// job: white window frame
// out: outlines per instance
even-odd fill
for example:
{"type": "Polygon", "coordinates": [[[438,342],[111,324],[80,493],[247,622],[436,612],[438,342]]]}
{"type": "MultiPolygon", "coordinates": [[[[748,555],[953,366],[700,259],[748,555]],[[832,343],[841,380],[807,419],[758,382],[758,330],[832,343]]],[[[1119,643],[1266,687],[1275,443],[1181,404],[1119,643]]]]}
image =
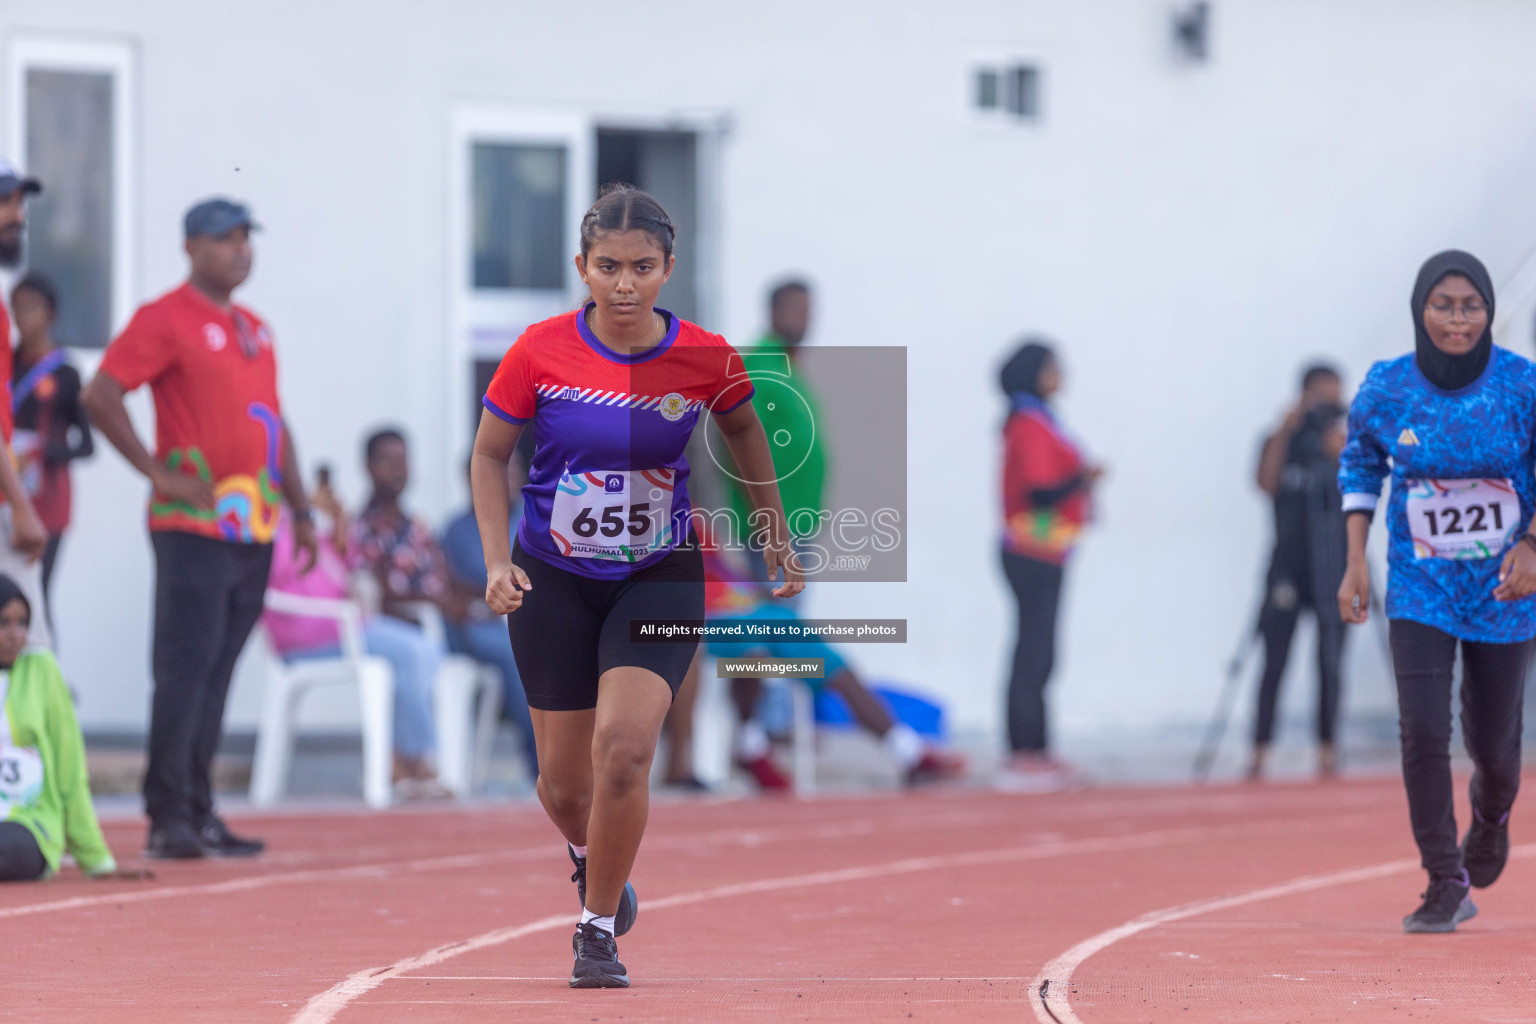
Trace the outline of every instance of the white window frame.
{"type": "Polygon", "coordinates": [[[964,66],[963,96],[968,119],[974,126],[995,130],[1014,130],[1040,127],[1046,120],[1047,64],[1040,51],[1027,48],[973,50],[964,66]],[[1038,76],[1039,106],[1035,115],[1022,116],[1009,112],[1002,104],[1007,72],[1022,65],[1034,68],[1038,76]],[[999,77],[999,106],[989,109],[977,107],[975,92],[978,73],[985,70],[995,71],[999,77]]]}
{"type": "MultiPolygon", "coordinates": [[[[96,37],[82,39],[71,35],[27,32],[10,35],[5,44],[5,152],[24,172],[30,167],[26,146],[26,76],[30,70],[42,70],[107,74],[113,77],[113,231],[110,309],[111,330],[114,335],[125,326],[138,298],[136,213],[137,179],[137,48],[131,40],[96,37]]],[[[102,349],[71,349],[83,371],[93,372],[102,349]]]]}
{"type": "MultiPolygon", "coordinates": [[[[589,109],[511,104],[466,104],[450,111],[447,276],[450,342],[445,346],[449,452],[467,452],[472,439],[469,411],[480,396],[473,394],[471,369],[476,359],[497,358],[515,340],[519,325],[537,321],[574,306],[584,291],[575,267],[580,220],[592,200],[598,127],[695,132],[699,218],[696,289],[701,321],[715,324],[720,310],[719,231],[723,217],[718,168],[731,120],[719,111],[681,113],[675,110],[589,109]],[[563,258],[567,267],[564,290],[474,290],[470,262],[473,144],[486,142],[514,145],[561,145],[567,149],[567,219],[563,258]]],[[[458,467],[456,456],[446,461],[458,467]]]]}

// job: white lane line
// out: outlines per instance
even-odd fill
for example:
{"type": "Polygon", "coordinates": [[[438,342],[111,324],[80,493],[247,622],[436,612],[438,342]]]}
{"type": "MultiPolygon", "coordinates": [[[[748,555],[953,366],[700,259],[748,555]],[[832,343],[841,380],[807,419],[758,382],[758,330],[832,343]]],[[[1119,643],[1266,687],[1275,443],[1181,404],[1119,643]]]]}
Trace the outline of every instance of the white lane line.
{"type": "MultiPolygon", "coordinates": [[[[88,896],[80,896],[0,908],[0,920],[109,905],[135,904],[184,897],[243,893],[278,885],[331,881],[380,880],[399,872],[428,872],[543,859],[558,842],[555,838],[552,843],[530,848],[326,868],[316,868],[243,877],[219,882],[153,887],[88,896]]],[[[916,822],[891,824],[867,817],[816,826],[809,830],[791,823],[755,828],[736,826],[695,833],[679,833],[657,836],[647,848],[689,850],[705,844],[754,848],[773,842],[847,838],[883,833],[931,830],[934,826],[955,827],[995,823],[996,811],[964,811],[916,822]]],[[[1240,822],[1227,827],[1241,828],[1240,822]]]]}
{"type": "MultiPolygon", "coordinates": [[[[202,896],[241,893],[277,885],[325,881],[380,880],[398,873],[441,871],[558,857],[550,852],[557,847],[558,840],[535,847],[479,853],[253,875],[219,882],[157,887],[88,896],[80,896],[0,908],[0,920],[107,905],[134,904],[188,896],[202,896]]],[[[736,828],[718,829],[704,833],[671,835],[657,838],[655,847],[688,849],[703,845],[732,845],[752,848],[776,841],[849,838],[872,834],[878,829],[872,818],[819,827],[810,832],[786,827],[753,830],[736,828]]]]}
{"type": "MultiPolygon", "coordinates": [[[[1084,961],[1113,944],[1158,926],[1211,912],[1327,888],[1371,880],[1420,869],[1418,860],[1400,860],[1321,875],[1305,876],[1280,884],[1243,893],[1197,901],[1148,913],[1080,942],[1046,964],[1030,983],[1028,994],[1039,1024],[1084,1024],[1069,1005],[1070,986],[1073,973],[1084,961]]],[[[1511,856],[1536,855],[1536,843],[1512,849],[1511,856]]]]}
{"type": "MultiPolygon", "coordinates": [[[[1251,837],[1259,833],[1291,834],[1299,827],[1319,824],[1318,819],[1256,825],[1249,823],[1225,826],[1178,829],[1092,839],[1041,843],[992,850],[913,858],[860,867],[758,880],[684,893],[645,902],[643,908],[647,912],[752,894],[873,879],[938,869],[968,867],[1152,848],[1226,838],[1251,837]]],[[[494,930],[459,942],[448,944],[385,966],[361,970],[314,997],[292,1019],[292,1024],[328,1024],[351,1003],[384,983],[409,972],[433,966],[466,953],[558,928],[571,928],[574,915],[564,913],[514,927],[494,930]]],[[[1349,821],[1359,823],[1359,815],[1349,815],[1349,821]]]]}
{"type": "MultiPolygon", "coordinates": [[[[660,982],[747,983],[788,983],[801,984],[823,982],[885,982],[896,983],[919,982],[1024,982],[1032,979],[1024,976],[959,976],[851,977],[829,976],[801,977],[689,977],[667,976],[656,978],[660,982]]],[[[453,976],[413,974],[396,980],[404,981],[465,981],[478,982],[567,981],[567,975],[551,976],[453,976]]]]}

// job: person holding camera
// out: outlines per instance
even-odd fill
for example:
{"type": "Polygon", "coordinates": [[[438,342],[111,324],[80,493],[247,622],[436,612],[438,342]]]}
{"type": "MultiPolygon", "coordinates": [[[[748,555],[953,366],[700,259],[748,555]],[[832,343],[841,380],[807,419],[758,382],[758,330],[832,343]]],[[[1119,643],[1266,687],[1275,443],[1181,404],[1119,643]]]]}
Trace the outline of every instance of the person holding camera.
{"type": "Polygon", "coordinates": [[[1257,485],[1274,500],[1275,541],[1257,628],[1264,642],[1265,659],[1257,701],[1250,779],[1261,779],[1273,736],[1280,685],[1287,664],[1295,628],[1302,612],[1310,609],[1317,623],[1319,691],[1316,720],[1319,776],[1332,777],[1338,769],[1334,741],[1339,702],[1344,624],[1334,613],[1337,592],[1346,567],[1347,543],[1337,477],[1339,455],[1347,436],[1340,374],[1327,364],[1315,364],[1303,370],[1300,397],[1280,425],[1264,442],[1257,472],[1257,485]]]}

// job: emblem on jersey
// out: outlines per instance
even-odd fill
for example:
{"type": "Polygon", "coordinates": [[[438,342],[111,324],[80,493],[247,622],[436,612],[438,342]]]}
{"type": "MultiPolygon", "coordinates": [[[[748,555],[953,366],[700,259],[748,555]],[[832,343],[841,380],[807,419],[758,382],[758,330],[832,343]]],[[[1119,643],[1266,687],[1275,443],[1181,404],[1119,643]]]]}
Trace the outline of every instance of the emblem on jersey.
{"type": "Polygon", "coordinates": [[[616,493],[624,491],[625,477],[623,474],[608,474],[605,479],[605,483],[604,487],[605,493],[616,493]]]}
{"type": "Polygon", "coordinates": [[[1398,445],[1411,445],[1416,446],[1420,443],[1414,431],[1410,428],[1405,428],[1401,433],[1397,441],[1398,445]]]}
{"type": "Polygon", "coordinates": [[[203,329],[204,338],[210,350],[216,352],[223,350],[227,344],[227,336],[222,327],[213,323],[207,323],[203,329]]]}
{"type": "Polygon", "coordinates": [[[668,394],[662,398],[658,410],[663,417],[670,422],[675,422],[681,418],[687,410],[688,404],[681,394],[674,392],[668,394]]]}

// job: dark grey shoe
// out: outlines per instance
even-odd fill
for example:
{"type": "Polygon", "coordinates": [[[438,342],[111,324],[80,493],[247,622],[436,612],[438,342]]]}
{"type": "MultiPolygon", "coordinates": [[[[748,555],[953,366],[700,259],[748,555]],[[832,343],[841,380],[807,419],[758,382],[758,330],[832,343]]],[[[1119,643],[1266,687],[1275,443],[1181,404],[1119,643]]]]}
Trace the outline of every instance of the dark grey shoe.
{"type": "Polygon", "coordinates": [[[1505,866],[1510,850],[1507,813],[1497,822],[1487,821],[1473,808],[1472,821],[1462,845],[1463,863],[1472,887],[1485,888],[1497,880],[1505,866]]]}
{"type": "MultiPolygon", "coordinates": [[[[638,899],[632,884],[626,882],[620,905],[615,917],[615,936],[622,936],[632,929],[638,914],[638,899]]],[[[577,856],[568,842],[568,855],[576,867],[570,879],[577,884],[579,904],[585,910],[586,872],[586,858],[577,856]]]]}
{"type": "Polygon", "coordinates": [[[197,834],[209,856],[222,857],[248,857],[255,856],[263,852],[266,845],[263,840],[237,836],[229,830],[228,826],[216,816],[210,814],[203,822],[197,834]]]}
{"type": "Polygon", "coordinates": [[[569,984],[570,988],[628,988],[630,983],[626,968],[618,959],[614,937],[593,923],[580,924],[573,937],[574,964],[569,984]]]}
{"type": "Polygon", "coordinates": [[[198,859],[205,857],[205,849],[197,833],[188,822],[176,821],[151,826],[143,853],[144,858],[157,860],[198,859]]]}
{"type": "Polygon", "coordinates": [[[1464,871],[1461,876],[1449,878],[1432,878],[1428,888],[1422,896],[1423,902],[1417,910],[1402,921],[1406,933],[1454,933],[1458,924],[1475,916],[1479,912],[1469,895],[1470,887],[1464,871]]]}

